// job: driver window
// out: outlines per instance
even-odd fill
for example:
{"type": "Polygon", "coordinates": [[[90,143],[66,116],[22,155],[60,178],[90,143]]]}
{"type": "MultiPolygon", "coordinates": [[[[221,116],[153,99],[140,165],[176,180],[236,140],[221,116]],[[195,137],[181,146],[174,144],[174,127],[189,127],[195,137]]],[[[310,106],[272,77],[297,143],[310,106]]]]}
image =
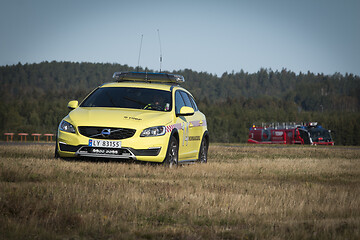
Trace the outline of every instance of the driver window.
{"type": "Polygon", "coordinates": [[[180,94],[180,91],[176,91],[175,96],[175,113],[178,114],[180,113],[180,109],[184,106],[185,106],[184,100],[183,99],[180,94]]]}
{"type": "Polygon", "coordinates": [[[191,102],[187,93],[182,91],[181,92],[180,91],[181,95],[183,98],[186,106],[189,107],[193,108],[193,106],[191,102]]]}

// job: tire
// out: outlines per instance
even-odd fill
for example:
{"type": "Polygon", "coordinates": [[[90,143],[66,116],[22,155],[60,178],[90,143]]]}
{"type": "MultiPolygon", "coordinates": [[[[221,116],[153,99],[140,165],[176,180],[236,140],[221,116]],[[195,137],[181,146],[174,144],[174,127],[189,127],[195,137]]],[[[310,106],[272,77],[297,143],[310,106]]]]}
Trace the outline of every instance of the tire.
{"type": "Polygon", "coordinates": [[[207,163],[208,151],[208,145],[207,141],[205,137],[203,137],[200,147],[198,161],[200,163],[207,163]]]}
{"type": "Polygon", "coordinates": [[[58,151],[58,142],[57,133],[56,135],[56,141],[55,150],[54,157],[55,159],[59,159],[60,157],[58,151]]]}
{"type": "Polygon", "coordinates": [[[171,136],[169,143],[167,152],[166,157],[164,161],[164,165],[168,166],[170,168],[177,167],[178,165],[178,151],[179,145],[178,147],[178,142],[174,136],[171,136]]]}

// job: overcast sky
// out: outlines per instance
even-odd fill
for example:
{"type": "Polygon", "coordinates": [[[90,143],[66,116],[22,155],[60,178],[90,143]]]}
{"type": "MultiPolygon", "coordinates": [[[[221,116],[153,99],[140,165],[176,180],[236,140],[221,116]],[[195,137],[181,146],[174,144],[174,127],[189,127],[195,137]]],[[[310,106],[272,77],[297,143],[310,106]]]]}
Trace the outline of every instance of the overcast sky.
{"type": "Polygon", "coordinates": [[[160,46],[157,29],[160,30],[161,45],[163,60],[162,69],[170,71],[188,68],[197,71],[203,71],[220,75],[226,71],[234,71],[257,72],[261,67],[276,70],[287,69],[297,73],[310,71],[316,73],[332,74],[336,72],[360,75],[360,0],[223,0],[219,1],[211,0],[152,1],[138,0],[101,0],[97,1],[83,0],[0,0],[0,65],[10,65],[20,63],[38,63],[44,61],[59,61],[117,63],[137,67],[141,38],[143,34],[140,65],[158,71],[159,67],[160,46]]]}

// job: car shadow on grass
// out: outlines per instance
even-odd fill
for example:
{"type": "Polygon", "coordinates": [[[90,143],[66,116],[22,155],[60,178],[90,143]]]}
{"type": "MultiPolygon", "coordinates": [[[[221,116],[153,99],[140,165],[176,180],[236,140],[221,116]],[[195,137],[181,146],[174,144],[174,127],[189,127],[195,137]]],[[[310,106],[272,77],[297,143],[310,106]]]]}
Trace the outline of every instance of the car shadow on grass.
{"type": "Polygon", "coordinates": [[[124,159],[106,158],[86,157],[78,157],[76,158],[57,158],[59,159],[68,162],[78,162],[97,163],[112,163],[131,164],[143,165],[152,166],[159,166],[164,165],[163,162],[149,162],[141,161],[130,159],[124,159]]]}

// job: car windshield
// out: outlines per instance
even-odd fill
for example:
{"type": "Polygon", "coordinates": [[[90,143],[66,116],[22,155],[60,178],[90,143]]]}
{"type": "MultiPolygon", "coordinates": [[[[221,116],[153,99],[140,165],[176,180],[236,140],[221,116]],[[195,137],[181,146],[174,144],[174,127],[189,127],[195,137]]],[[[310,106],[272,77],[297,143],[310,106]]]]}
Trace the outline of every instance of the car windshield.
{"type": "Polygon", "coordinates": [[[309,131],[310,135],[313,140],[317,140],[319,138],[323,138],[323,140],[327,140],[328,138],[330,141],[331,137],[329,131],[325,129],[319,128],[311,128],[313,129],[309,129],[309,131]]]}
{"type": "Polygon", "coordinates": [[[80,107],[101,107],[120,108],[143,109],[161,111],[171,111],[172,104],[171,97],[171,91],[166,91],[153,89],[141,88],[119,87],[106,87],[102,88],[99,88],[84,100],[80,107]]]}

